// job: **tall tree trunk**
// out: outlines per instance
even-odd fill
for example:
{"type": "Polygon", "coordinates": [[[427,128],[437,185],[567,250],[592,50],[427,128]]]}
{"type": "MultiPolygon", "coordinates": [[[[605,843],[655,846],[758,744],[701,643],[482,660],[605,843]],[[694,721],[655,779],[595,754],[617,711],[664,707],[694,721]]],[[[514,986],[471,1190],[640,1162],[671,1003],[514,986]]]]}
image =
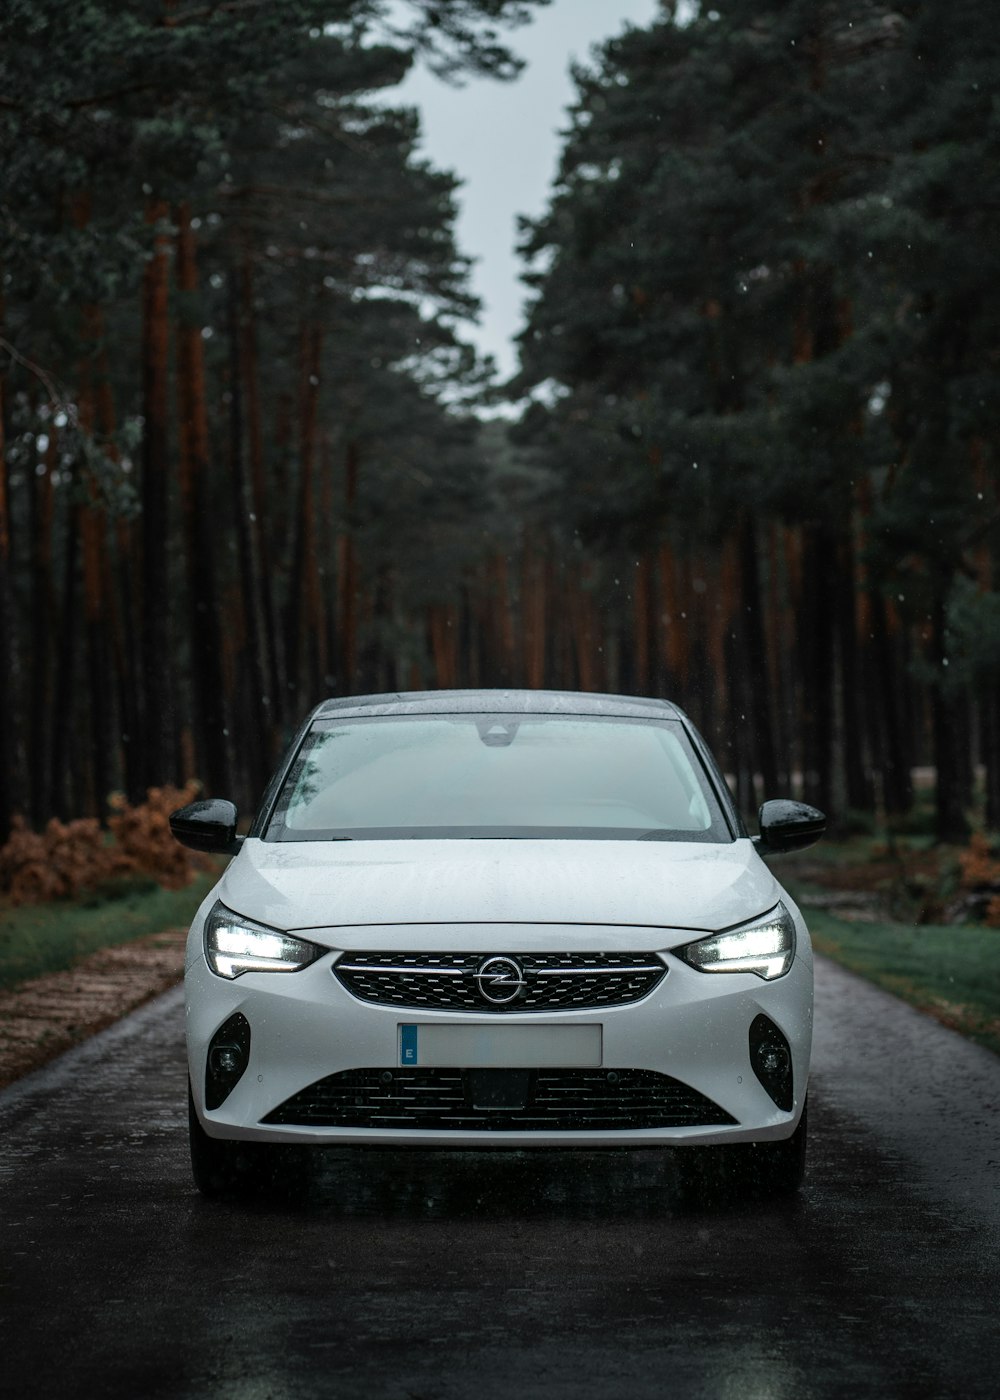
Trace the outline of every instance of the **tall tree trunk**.
{"type": "MultiPolygon", "coordinates": [[[[320,590],[319,615],[322,634],[319,653],[320,667],[319,679],[324,696],[332,694],[336,683],[339,623],[337,590],[339,586],[341,537],[337,530],[336,486],[341,484],[333,466],[333,456],[330,434],[324,434],[322,451],[320,526],[322,532],[318,566],[320,590]]],[[[378,571],[373,583],[374,612],[380,622],[390,618],[393,605],[393,591],[387,568],[383,566],[378,571]]],[[[374,693],[382,693],[387,688],[378,678],[383,675],[386,647],[378,644],[373,671],[374,693]]]]}
{"type": "MultiPolygon", "coordinates": [[[[994,830],[1000,828],[1000,699],[996,683],[1000,678],[994,669],[993,683],[982,687],[978,705],[980,756],[985,775],[985,818],[987,826],[994,830]]],[[[996,551],[1000,536],[995,521],[975,544],[974,563],[979,594],[995,591],[1000,583],[1000,560],[996,551]]],[[[979,499],[996,498],[986,444],[976,437],[970,447],[973,470],[973,480],[979,499]]]]}
{"type": "Polygon", "coordinates": [[[271,724],[275,733],[280,734],[284,725],[286,692],[284,658],[278,624],[272,575],[273,567],[269,528],[270,510],[265,476],[253,272],[249,257],[245,257],[240,270],[241,373],[247,438],[253,519],[254,556],[257,564],[258,588],[262,619],[271,724]]]}
{"type": "Polygon", "coordinates": [[[717,567],[717,580],[704,609],[704,629],[695,628],[689,605],[682,608],[680,619],[696,639],[689,658],[686,704],[693,703],[700,727],[716,737],[716,742],[726,750],[725,766],[736,777],[741,764],[747,761],[747,709],[735,644],[739,623],[739,558],[737,541],[731,536],[723,545],[717,567]]]}
{"type": "Polygon", "coordinates": [[[848,805],[854,811],[871,811],[873,796],[870,775],[870,746],[867,730],[867,711],[862,699],[866,691],[859,637],[857,601],[861,584],[857,576],[853,528],[849,523],[840,542],[841,557],[838,572],[841,582],[838,598],[837,628],[838,632],[839,677],[841,689],[841,709],[844,731],[843,753],[842,757],[848,805]]]}
{"type": "Polygon", "coordinates": [[[91,737],[90,750],[90,775],[94,807],[93,814],[103,819],[106,815],[107,799],[113,787],[113,756],[112,725],[115,713],[109,682],[111,674],[111,652],[108,634],[104,587],[106,524],[104,512],[98,504],[91,484],[90,504],[81,507],[80,531],[82,547],[82,565],[88,698],[91,737]]]}
{"type": "Polygon", "coordinates": [[[743,678],[745,661],[737,628],[729,628],[722,639],[726,670],[733,679],[729,688],[732,712],[724,716],[719,724],[718,733],[726,736],[723,742],[724,766],[732,775],[735,782],[735,798],[737,807],[742,817],[751,823],[758,805],[753,768],[752,737],[747,720],[745,689],[743,678]]]}
{"type": "Polygon", "coordinates": [[[115,559],[114,576],[117,596],[120,600],[119,627],[114,639],[114,653],[122,727],[121,736],[125,791],[130,805],[138,805],[145,795],[145,762],[142,738],[142,720],[143,688],[141,673],[141,609],[137,581],[141,579],[138,532],[130,521],[122,517],[115,524],[115,559]]]}
{"type": "MultiPolygon", "coordinates": [[[[310,619],[309,646],[310,672],[312,693],[318,698],[329,695],[332,683],[330,672],[331,656],[335,654],[335,639],[331,642],[327,600],[331,571],[335,582],[337,567],[335,536],[332,529],[335,514],[333,506],[334,480],[331,445],[328,433],[324,433],[317,447],[318,471],[313,567],[307,578],[309,586],[308,611],[310,619]]],[[[378,605],[376,584],[369,595],[374,614],[378,605]]],[[[374,675],[374,657],[369,670],[374,675]]]]}
{"type": "MultiPolygon", "coordinates": [[[[132,724],[137,705],[135,696],[137,681],[134,667],[123,686],[123,612],[134,589],[123,595],[117,585],[118,575],[113,539],[131,539],[131,527],[124,517],[119,517],[113,529],[105,512],[99,544],[99,565],[102,601],[104,690],[110,694],[108,705],[110,740],[111,784],[120,784],[122,763],[127,747],[122,738],[132,724]]],[[[114,439],[116,424],[114,401],[109,365],[107,336],[103,324],[95,369],[95,406],[97,429],[101,436],[105,453],[113,461],[118,461],[118,450],[114,439]]],[[[126,757],[124,767],[126,785],[131,781],[130,766],[126,757]]]]}
{"type": "Polygon", "coordinates": [[[980,728],[982,759],[985,770],[985,815],[987,827],[993,831],[1000,830],[1000,697],[995,693],[989,693],[983,696],[980,705],[980,728]]]}
{"type": "Polygon", "coordinates": [[[629,677],[636,694],[644,695],[649,693],[651,682],[653,591],[653,566],[650,554],[645,549],[635,563],[632,594],[633,645],[629,677]]]}
{"type": "Polygon", "coordinates": [[[768,526],[768,572],[766,636],[768,652],[768,669],[772,699],[771,711],[775,735],[779,789],[786,795],[792,794],[794,758],[790,737],[795,721],[790,674],[792,667],[789,640],[794,634],[794,623],[787,601],[788,594],[782,546],[783,527],[775,521],[768,526]]]}
{"type": "Polygon", "coordinates": [[[338,602],[340,621],[339,665],[340,687],[342,693],[351,694],[357,681],[358,667],[358,636],[359,572],[356,540],[358,491],[359,487],[360,449],[357,440],[353,437],[348,440],[345,459],[344,526],[340,539],[338,578],[338,602]]]}
{"type": "Polygon", "coordinates": [[[515,663],[516,646],[510,582],[509,558],[498,552],[492,560],[492,599],[491,614],[493,618],[494,652],[498,660],[497,682],[509,685],[513,683],[516,668],[515,663]]]}
{"type": "MultiPolygon", "coordinates": [[[[9,835],[15,797],[14,764],[15,727],[20,709],[15,702],[12,671],[15,652],[13,600],[11,584],[11,562],[8,481],[5,435],[5,377],[0,371],[0,717],[0,839],[0,844],[5,843],[9,835]]],[[[3,324],[3,301],[0,293],[0,328],[3,324]]]]}
{"type": "Polygon", "coordinates": [[[248,686],[244,699],[244,707],[251,738],[245,749],[250,761],[249,781],[255,799],[263,790],[275,757],[269,678],[265,663],[265,652],[263,607],[246,470],[243,440],[242,360],[239,321],[239,291],[235,272],[230,272],[229,287],[230,404],[230,451],[233,501],[240,580],[240,598],[243,612],[248,686]]]}
{"type": "Polygon", "coordinates": [[[908,740],[908,724],[900,683],[900,659],[885,599],[880,590],[873,590],[869,599],[872,635],[872,653],[876,692],[880,698],[880,725],[878,770],[886,813],[890,816],[904,816],[911,809],[913,797],[911,770],[912,757],[908,740]]]}
{"type": "MultiPolygon", "coordinates": [[[[83,498],[77,508],[77,528],[82,551],[83,628],[87,691],[89,744],[78,747],[87,755],[86,799],[81,810],[104,819],[107,798],[112,786],[112,726],[115,711],[109,695],[110,654],[105,593],[106,517],[95,473],[84,464],[83,498]]],[[[98,428],[95,377],[104,335],[102,311],[94,302],[83,307],[81,319],[81,337],[84,351],[79,370],[78,409],[80,429],[92,437],[98,428]]],[[[90,215],[85,202],[78,209],[77,224],[83,227],[90,215]]]]}
{"type": "Polygon", "coordinates": [[[783,527],[783,559],[786,579],[785,632],[787,640],[786,647],[785,694],[786,720],[791,738],[789,761],[791,782],[788,790],[790,795],[803,796],[806,763],[804,727],[806,647],[803,636],[805,622],[802,603],[804,573],[805,531],[801,525],[783,527]]]}
{"type": "Polygon", "coordinates": [[[557,623],[551,630],[552,666],[552,683],[563,689],[572,689],[574,685],[574,640],[570,624],[573,577],[573,567],[564,557],[553,562],[551,581],[551,613],[557,623]]]}
{"type": "Polygon", "coordinates": [[[803,781],[805,800],[827,811],[835,821],[841,814],[831,812],[834,699],[834,602],[829,581],[835,576],[835,539],[830,525],[822,522],[813,524],[807,530],[801,606],[800,646],[803,682],[803,781]]]}
{"type": "MultiPolygon", "coordinates": [[[[456,685],[479,689],[484,687],[483,670],[483,655],[484,633],[476,614],[474,587],[467,582],[462,585],[456,612],[457,616],[456,629],[458,640],[458,654],[460,661],[456,671],[456,685]]],[[[387,618],[390,614],[390,609],[383,607],[380,614],[387,618]]]]}
{"type": "MultiPolygon", "coordinates": [[[[525,547],[522,565],[522,588],[521,609],[526,683],[529,688],[539,688],[544,685],[546,649],[546,583],[543,555],[529,542],[525,547]]],[[[597,687],[582,685],[584,689],[597,687]]]]}
{"type": "MultiPolygon", "coordinates": [[[[168,561],[169,521],[169,305],[170,236],[161,226],[154,235],[152,253],[145,271],[143,285],[142,364],[144,423],[142,495],[142,627],[141,644],[142,682],[142,742],[144,781],[147,787],[175,781],[175,738],[169,617],[171,610],[168,561]]],[[[146,223],[163,226],[170,214],[166,202],[153,199],[147,204],[146,223]]]]}
{"type": "Polygon", "coordinates": [[[585,567],[573,572],[570,579],[570,605],[578,688],[583,691],[596,692],[599,688],[599,673],[597,649],[599,644],[599,631],[595,611],[590,571],[585,567]]]}
{"type": "Polygon", "coordinates": [[[54,604],[54,585],[52,567],[52,531],[54,504],[53,474],[57,470],[59,429],[51,422],[42,466],[43,474],[32,473],[29,482],[30,537],[32,542],[30,624],[33,642],[30,661],[30,704],[28,745],[29,769],[34,777],[29,789],[29,809],[33,825],[40,828],[50,815],[48,775],[51,771],[50,752],[52,737],[52,643],[54,604]]]}
{"type": "MultiPolygon", "coordinates": [[[[134,805],[142,800],[144,793],[140,740],[141,686],[139,658],[139,637],[141,628],[137,581],[141,574],[134,525],[125,515],[118,515],[112,527],[105,530],[102,546],[102,588],[106,614],[109,662],[115,679],[114,690],[120,724],[120,753],[123,764],[123,780],[128,800],[134,805]]],[[[98,352],[95,401],[98,429],[103,438],[107,454],[117,461],[114,439],[116,420],[106,337],[98,352]]]]}
{"type": "Polygon", "coordinates": [[[292,563],[286,629],[289,646],[288,681],[296,696],[299,710],[312,699],[312,669],[310,659],[314,640],[311,634],[317,622],[315,601],[318,591],[316,548],[315,489],[321,332],[317,325],[308,325],[302,329],[300,344],[299,447],[299,473],[292,563]]]}
{"type": "Polygon", "coordinates": [[[748,517],[742,522],[739,532],[741,615],[745,638],[744,659],[746,670],[746,701],[752,718],[754,766],[761,774],[765,796],[774,796],[779,788],[772,722],[773,689],[770,682],[764,624],[766,601],[760,578],[756,531],[752,517],[748,517]]]}
{"type": "MultiPolygon", "coordinates": [[[[111,788],[111,728],[113,713],[105,692],[109,661],[106,613],[104,606],[104,549],[106,522],[97,478],[86,462],[81,462],[83,493],[77,509],[77,529],[82,548],[83,620],[89,743],[74,747],[74,762],[86,757],[84,780],[80,785],[81,809],[88,815],[104,816],[105,800],[111,788]]],[[[89,301],[82,306],[79,330],[82,351],[78,374],[78,418],[81,432],[93,438],[97,421],[95,374],[105,330],[101,310],[97,302],[89,301]]],[[[78,231],[86,228],[90,221],[90,197],[85,191],[72,200],[72,220],[78,231]]]]}
{"type": "Polygon", "coordinates": [[[231,785],[224,689],[222,681],[220,617],[215,564],[218,532],[213,530],[207,488],[210,469],[210,452],[196,252],[189,204],[181,203],[176,214],[177,285],[181,298],[177,338],[177,384],[179,423],[179,498],[187,583],[186,611],[190,650],[195,766],[210,795],[229,794],[231,785]]]}
{"type": "Polygon", "coordinates": [[[935,788],[935,824],[937,841],[963,843],[969,836],[969,826],[966,811],[971,799],[971,768],[969,760],[969,716],[966,698],[953,693],[948,674],[947,581],[939,578],[931,607],[931,658],[936,678],[931,694],[933,739],[936,775],[935,788]]]}
{"type": "Polygon", "coordinates": [[[428,608],[428,625],[431,653],[438,689],[455,689],[458,683],[458,639],[457,610],[454,604],[437,604],[428,608]]]}
{"type": "Polygon", "coordinates": [[[683,704],[689,681],[689,631],[681,614],[683,608],[678,581],[678,564],[671,546],[664,541],[658,550],[659,614],[661,643],[667,695],[683,704]]]}
{"type": "MultiPolygon", "coordinates": [[[[85,485],[86,498],[77,508],[77,525],[82,551],[83,613],[90,737],[88,775],[91,798],[86,805],[87,814],[104,818],[106,800],[112,786],[111,725],[114,711],[107,694],[110,671],[110,655],[104,593],[104,574],[106,522],[97,484],[89,471],[85,485]]],[[[80,423],[86,432],[92,431],[94,420],[92,372],[88,364],[79,395],[80,423]]],[[[99,315],[94,311],[86,318],[94,335],[100,335],[99,315]]]]}
{"type": "Polygon", "coordinates": [[[79,513],[71,504],[66,510],[66,538],[64,547],[62,593],[57,632],[51,759],[49,808],[62,818],[68,819],[77,814],[77,785],[74,780],[74,701],[77,693],[76,674],[78,655],[78,631],[77,602],[79,595],[78,567],[79,513]]]}

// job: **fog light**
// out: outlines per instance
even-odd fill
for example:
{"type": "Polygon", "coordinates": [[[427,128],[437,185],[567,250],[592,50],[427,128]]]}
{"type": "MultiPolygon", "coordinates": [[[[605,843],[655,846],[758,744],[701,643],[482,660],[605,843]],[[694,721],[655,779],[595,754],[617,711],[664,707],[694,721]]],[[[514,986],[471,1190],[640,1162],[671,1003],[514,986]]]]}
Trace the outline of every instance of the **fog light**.
{"type": "Polygon", "coordinates": [[[213,1110],[221,1106],[245,1072],[249,1061],[250,1043],[250,1024],[242,1013],[235,1013],[217,1030],[210,1043],[207,1056],[205,1083],[205,1104],[207,1109],[213,1110]]]}
{"type": "Polygon", "coordinates": [[[787,1051],[782,1047],[769,1043],[763,1043],[757,1047],[757,1061],[763,1075],[767,1078],[782,1077],[787,1073],[789,1066],[789,1057],[787,1051]]]}
{"type": "Polygon", "coordinates": [[[776,1105],[784,1111],[790,1111],[794,1107],[791,1051],[787,1040],[780,1030],[767,1016],[760,1014],[753,1021],[749,1030],[749,1046],[751,1066],[756,1076],[776,1105]]]}
{"type": "Polygon", "coordinates": [[[244,1059],[238,1046],[224,1044],[212,1047],[209,1059],[210,1071],[215,1078],[223,1080],[237,1075],[244,1066],[244,1059]]]}

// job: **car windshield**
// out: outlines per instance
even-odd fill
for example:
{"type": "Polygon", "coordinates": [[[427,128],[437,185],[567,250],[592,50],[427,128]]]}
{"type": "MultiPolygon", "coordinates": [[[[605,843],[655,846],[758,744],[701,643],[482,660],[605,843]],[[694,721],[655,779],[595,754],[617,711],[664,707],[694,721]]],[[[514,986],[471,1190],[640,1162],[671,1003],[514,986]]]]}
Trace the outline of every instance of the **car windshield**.
{"type": "Polygon", "coordinates": [[[488,713],[318,721],[312,727],[282,789],[265,838],[271,840],[554,837],[728,842],[733,839],[700,761],[679,722],[603,717],[488,713]]]}

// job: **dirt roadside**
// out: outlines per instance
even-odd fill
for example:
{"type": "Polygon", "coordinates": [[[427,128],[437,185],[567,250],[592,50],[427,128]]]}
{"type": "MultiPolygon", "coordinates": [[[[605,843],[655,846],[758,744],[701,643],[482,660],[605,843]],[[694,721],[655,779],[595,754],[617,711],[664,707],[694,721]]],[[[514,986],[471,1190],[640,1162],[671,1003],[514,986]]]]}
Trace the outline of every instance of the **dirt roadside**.
{"type": "Polygon", "coordinates": [[[0,1089],[106,1027],[177,983],[182,977],[186,929],[173,929],[96,951],[70,969],[36,978],[0,993],[0,1089]]]}

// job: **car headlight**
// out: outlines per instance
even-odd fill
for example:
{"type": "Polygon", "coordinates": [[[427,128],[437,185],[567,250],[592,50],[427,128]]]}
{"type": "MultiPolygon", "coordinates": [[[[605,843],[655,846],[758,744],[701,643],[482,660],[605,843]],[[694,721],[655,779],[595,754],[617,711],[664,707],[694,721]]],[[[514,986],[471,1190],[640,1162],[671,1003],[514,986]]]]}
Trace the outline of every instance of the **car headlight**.
{"type": "Polygon", "coordinates": [[[206,960],[214,973],[231,980],[246,972],[293,972],[305,967],[317,959],[325,950],[313,944],[254,922],[232,912],[221,903],[217,903],[206,920],[204,938],[206,960]]]}
{"type": "Polygon", "coordinates": [[[765,980],[772,980],[785,974],[791,966],[795,951],[795,924],[788,910],[780,902],[772,911],[744,925],[697,941],[674,951],[678,956],[698,970],[711,973],[751,972],[765,980]]]}

